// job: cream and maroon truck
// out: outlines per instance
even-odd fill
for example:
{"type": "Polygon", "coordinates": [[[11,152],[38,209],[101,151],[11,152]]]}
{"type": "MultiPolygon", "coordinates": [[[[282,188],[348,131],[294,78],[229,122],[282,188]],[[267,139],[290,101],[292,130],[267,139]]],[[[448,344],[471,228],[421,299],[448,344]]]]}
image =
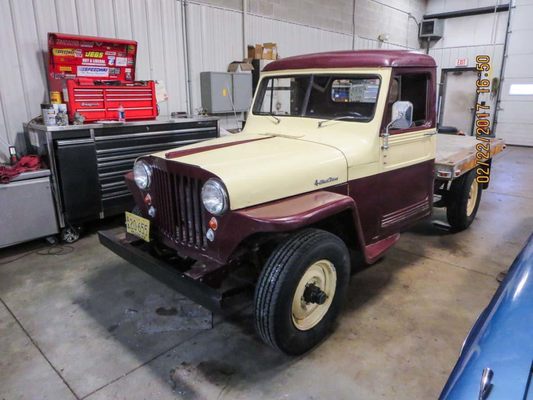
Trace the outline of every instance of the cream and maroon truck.
{"type": "Polygon", "coordinates": [[[435,62],[430,56],[408,51],[348,51],[305,55],[278,60],[267,65],[262,74],[243,132],[139,158],[126,180],[136,202],[136,209],[126,215],[126,230],[100,232],[100,242],[121,257],[208,308],[219,308],[237,293],[253,287],[256,332],[266,343],[288,354],[300,354],[310,349],[329,333],[338,314],[347,291],[353,260],[361,256],[367,264],[375,263],[399,239],[401,231],[431,214],[433,207],[446,207],[450,230],[465,230],[475,217],[483,190],[489,184],[476,177],[487,173],[478,164],[490,164],[493,155],[503,149],[502,140],[492,139],[476,150],[476,138],[437,134],[436,123],[435,62]]]}

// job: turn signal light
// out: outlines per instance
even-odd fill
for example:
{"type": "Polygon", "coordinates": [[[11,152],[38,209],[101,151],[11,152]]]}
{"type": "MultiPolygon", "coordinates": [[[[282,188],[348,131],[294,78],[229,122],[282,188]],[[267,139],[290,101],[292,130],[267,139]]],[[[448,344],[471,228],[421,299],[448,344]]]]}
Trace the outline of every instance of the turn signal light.
{"type": "Polygon", "coordinates": [[[213,217],[209,220],[208,224],[209,228],[210,228],[214,231],[216,231],[218,227],[218,222],[216,218],[214,217],[213,217]]]}
{"type": "Polygon", "coordinates": [[[144,196],[144,201],[145,205],[150,206],[152,204],[152,200],[150,194],[146,194],[145,198],[144,196]]]}

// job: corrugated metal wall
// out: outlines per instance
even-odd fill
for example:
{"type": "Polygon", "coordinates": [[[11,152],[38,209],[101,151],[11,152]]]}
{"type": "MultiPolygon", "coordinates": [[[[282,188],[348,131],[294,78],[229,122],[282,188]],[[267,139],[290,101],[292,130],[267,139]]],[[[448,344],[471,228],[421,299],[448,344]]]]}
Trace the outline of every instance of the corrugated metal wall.
{"type": "MultiPolygon", "coordinates": [[[[161,106],[161,114],[167,114],[172,111],[182,111],[186,109],[181,10],[181,1],[174,0],[0,0],[0,47],[2,51],[3,68],[0,74],[0,159],[5,158],[8,144],[22,145],[22,123],[40,114],[40,103],[47,100],[47,90],[45,66],[46,40],[48,32],[60,32],[132,39],[139,42],[137,66],[137,78],[143,80],[153,79],[164,81],[169,95],[169,101],[161,106]]],[[[201,71],[221,71],[226,69],[229,62],[243,58],[243,17],[241,12],[212,6],[189,2],[193,104],[194,109],[200,108],[199,75],[201,71]]],[[[335,49],[351,49],[352,39],[350,35],[249,14],[247,20],[247,39],[249,43],[277,42],[282,56],[335,49]]],[[[374,40],[356,37],[355,48],[377,48],[380,44],[374,40]]],[[[397,48],[398,46],[384,44],[382,48],[397,48]]]]}
{"type": "Polygon", "coordinates": [[[533,70],[531,64],[533,57],[533,27],[531,21],[533,14],[533,0],[515,0],[515,7],[511,12],[507,50],[503,79],[501,86],[501,95],[497,123],[495,127],[497,136],[501,137],[509,144],[533,146],[533,94],[524,94],[518,95],[510,93],[511,85],[522,84],[533,85],[533,70]]]}

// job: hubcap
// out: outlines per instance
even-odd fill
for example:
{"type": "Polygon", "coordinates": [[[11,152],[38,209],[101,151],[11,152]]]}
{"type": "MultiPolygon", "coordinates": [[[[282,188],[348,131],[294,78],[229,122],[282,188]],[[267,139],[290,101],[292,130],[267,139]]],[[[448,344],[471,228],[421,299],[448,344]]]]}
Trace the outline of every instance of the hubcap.
{"type": "Polygon", "coordinates": [[[467,216],[470,216],[473,212],[477,201],[479,186],[476,180],[474,180],[470,188],[468,197],[467,206],[467,216]]]}
{"type": "Polygon", "coordinates": [[[334,266],[329,260],[320,260],[311,265],[306,271],[299,282],[294,295],[292,303],[292,320],[297,329],[304,331],[312,328],[320,322],[327,312],[334,298],[336,287],[336,271],[334,266]]]}

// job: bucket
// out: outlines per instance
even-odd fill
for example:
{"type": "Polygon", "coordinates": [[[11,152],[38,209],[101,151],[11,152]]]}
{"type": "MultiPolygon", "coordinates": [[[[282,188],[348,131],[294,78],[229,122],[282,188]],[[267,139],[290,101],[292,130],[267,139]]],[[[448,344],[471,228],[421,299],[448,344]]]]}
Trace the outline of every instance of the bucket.
{"type": "Polygon", "coordinates": [[[41,110],[42,114],[43,122],[46,126],[55,126],[56,124],[56,109],[55,109],[53,104],[43,104],[45,103],[41,104],[41,110]]]}

